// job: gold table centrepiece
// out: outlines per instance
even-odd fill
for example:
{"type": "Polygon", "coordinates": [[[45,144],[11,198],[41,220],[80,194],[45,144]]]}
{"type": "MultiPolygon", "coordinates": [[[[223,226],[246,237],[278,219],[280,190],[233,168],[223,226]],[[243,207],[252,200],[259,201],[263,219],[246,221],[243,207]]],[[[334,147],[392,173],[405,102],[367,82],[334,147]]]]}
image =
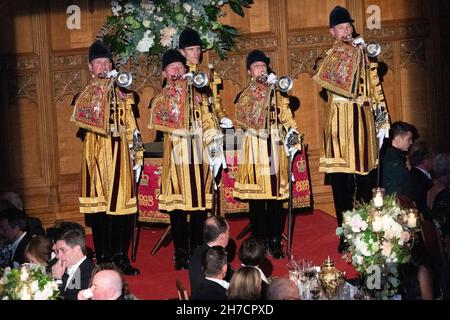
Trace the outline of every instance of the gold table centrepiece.
{"type": "Polygon", "coordinates": [[[324,291],[328,299],[333,298],[336,292],[336,290],[342,282],[342,272],[341,272],[335,268],[334,262],[328,255],[328,257],[323,264],[319,273],[319,278],[324,291]]]}

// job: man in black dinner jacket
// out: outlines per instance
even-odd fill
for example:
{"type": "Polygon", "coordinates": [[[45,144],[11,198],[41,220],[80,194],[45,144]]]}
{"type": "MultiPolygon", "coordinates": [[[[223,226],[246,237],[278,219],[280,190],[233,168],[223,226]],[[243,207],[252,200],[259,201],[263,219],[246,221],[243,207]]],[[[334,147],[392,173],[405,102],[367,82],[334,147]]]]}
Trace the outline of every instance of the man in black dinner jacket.
{"type": "Polygon", "coordinates": [[[64,232],[59,233],[54,246],[54,250],[58,261],[53,265],[51,269],[53,277],[58,280],[61,296],[66,300],[77,300],[78,291],[89,288],[89,283],[94,265],[86,256],[85,243],[85,233],[83,227],[75,223],[71,223],[72,227],[64,229],[64,232]]]}
{"type": "MultiPolygon", "coordinates": [[[[229,242],[229,225],[223,217],[217,216],[210,216],[205,222],[203,228],[203,237],[205,242],[194,250],[189,262],[189,275],[191,290],[193,292],[199,283],[205,279],[202,267],[204,253],[210,248],[214,246],[219,246],[226,248],[229,242]]],[[[225,277],[226,281],[230,281],[233,271],[229,265],[225,277]]]]}
{"type": "Polygon", "coordinates": [[[214,246],[207,249],[203,255],[202,260],[204,278],[192,291],[191,300],[226,300],[226,290],[228,289],[229,283],[224,280],[227,270],[227,256],[225,250],[222,246],[214,246]]]}

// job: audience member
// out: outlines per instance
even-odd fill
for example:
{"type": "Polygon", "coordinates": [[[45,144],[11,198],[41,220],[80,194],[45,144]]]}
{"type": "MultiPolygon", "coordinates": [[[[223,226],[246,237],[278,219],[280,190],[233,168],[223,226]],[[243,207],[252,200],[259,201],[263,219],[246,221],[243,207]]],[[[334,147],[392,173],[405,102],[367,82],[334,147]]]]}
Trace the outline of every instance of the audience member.
{"type": "Polygon", "coordinates": [[[225,250],[222,246],[218,245],[207,249],[202,258],[203,272],[205,278],[193,288],[191,299],[194,300],[226,300],[226,291],[230,284],[224,280],[227,270],[227,258],[225,250]]]}
{"type": "Polygon", "coordinates": [[[229,300],[257,300],[261,299],[261,292],[262,288],[261,286],[262,280],[259,272],[256,268],[252,267],[248,267],[244,266],[237,270],[233,275],[230,282],[229,287],[226,293],[229,300]]]}
{"type": "Polygon", "coordinates": [[[409,263],[399,265],[400,286],[399,291],[402,297],[402,300],[433,300],[433,280],[430,263],[428,260],[428,256],[422,240],[416,240],[416,241],[411,251],[411,259],[409,263]]]}
{"type": "Polygon", "coordinates": [[[392,124],[391,127],[391,144],[386,147],[382,152],[382,159],[381,163],[382,171],[382,185],[388,195],[395,193],[401,197],[402,196],[408,198],[411,202],[413,197],[411,189],[411,175],[406,166],[406,159],[405,154],[413,143],[413,139],[417,136],[417,129],[412,125],[408,123],[399,121],[392,124]]]}
{"type": "Polygon", "coordinates": [[[261,280],[261,298],[265,299],[267,294],[267,290],[269,282],[266,276],[260,267],[264,261],[266,257],[265,247],[264,242],[259,239],[252,238],[248,238],[240,246],[238,255],[243,266],[253,267],[259,272],[261,280]]]}
{"type": "MultiPolygon", "coordinates": [[[[0,194],[0,198],[1,200],[5,200],[7,201],[18,210],[20,211],[24,211],[23,203],[20,197],[17,193],[13,192],[4,192],[0,194]]],[[[0,211],[2,211],[2,207],[0,205],[0,211]]]]}
{"type": "Polygon", "coordinates": [[[33,236],[30,241],[27,245],[25,249],[25,257],[27,262],[35,264],[47,265],[51,259],[52,253],[53,243],[45,236],[33,236]]]}
{"type": "Polygon", "coordinates": [[[22,201],[20,197],[17,193],[13,192],[4,192],[0,194],[0,212],[8,208],[14,208],[24,213],[27,221],[27,225],[26,230],[29,236],[40,235],[45,235],[45,231],[42,226],[41,220],[36,217],[31,217],[26,215],[24,207],[22,201]]]}
{"type": "Polygon", "coordinates": [[[90,288],[82,290],[78,293],[78,300],[136,300],[136,298],[128,292],[128,287],[121,270],[116,265],[109,263],[98,265],[93,269],[90,288]]]}
{"type": "Polygon", "coordinates": [[[300,294],[299,289],[293,281],[288,278],[276,278],[270,283],[267,293],[267,300],[300,300],[300,294]]]}
{"type": "Polygon", "coordinates": [[[26,231],[27,225],[26,215],[21,211],[14,207],[3,210],[0,214],[0,238],[3,237],[10,246],[10,256],[9,267],[16,268],[25,262],[25,248],[31,238],[28,232],[26,231]]]}
{"type": "Polygon", "coordinates": [[[65,300],[76,300],[79,291],[88,288],[90,279],[94,265],[85,255],[85,234],[84,229],[81,225],[74,223],[70,223],[70,227],[65,227],[63,223],[60,229],[65,231],[59,234],[54,245],[54,250],[58,261],[52,266],[51,271],[54,278],[59,282],[61,295],[65,300]]]}
{"type": "Polygon", "coordinates": [[[413,144],[408,153],[408,157],[411,168],[412,198],[419,210],[425,218],[431,220],[430,212],[427,206],[427,194],[429,190],[433,185],[433,181],[431,175],[433,168],[433,155],[427,144],[424,142],[417,142],[413,144]]]}
{"type": "MultiPolygon", "coordinates": [[[[203,226],[203,238],[205,243],[195,249],[189,261],[189,278],[192,292],[196,287],[204,278],[202,267],[202,258],[205,252],[211,247],[216,246],[227,247],[229,240],[229,225],[223,217],[219,216],[210,216],[205,222],[203,226]]],[[[232,275],[232,270],[231,266],[228,266],[225,278],[226,282],[230,280],[232,275]]]]}
{"type": "Polygon", "coordinates": [[[428,191],[427,204],[433,218],[438,224],[441,232],[444,237],[449,233],[450,227],[450,154],[437,154],[433,162],[434,172],[436,181],[432,188],[428,191]]]}

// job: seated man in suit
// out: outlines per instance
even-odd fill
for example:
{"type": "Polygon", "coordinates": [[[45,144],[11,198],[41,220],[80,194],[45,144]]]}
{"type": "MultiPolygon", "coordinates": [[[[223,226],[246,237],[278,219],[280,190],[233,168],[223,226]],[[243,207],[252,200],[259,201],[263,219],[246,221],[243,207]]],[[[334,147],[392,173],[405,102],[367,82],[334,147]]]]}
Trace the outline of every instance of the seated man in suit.
{"type": "Polygon", "coordinates": [[[26,262],[25,253],[25,248],[32,237],[26,232],[27,224],[26,214],[12,206],[3,210],[0,214],[0,237],[4,238],[9,245],[10,254],[9,267],[16,268],[25,262],[26,262]]]}
{"type": "Polygon", "coordinates": [[[299,289],[293,281],[288,278],[277,278],[272,281],[268,288],[267,295],[267,300],[300,300],[300,296],[299,289]]]}
{"type": "Polygon", "coordinates": [[[412,200],[415,202],[418,209],[426,219],[432,220],[427,204],[427,194],[433,185],[433,181],[431,176],[431,172],[433,169],[433,154],[428,146],[425,142],[417,142],[413,144],[408,153],[408,157],[411,168],[412,200]]]}
{"type": "MultiPolygon", "coordinates": [[[[189,277],[192,292],[196,287],[204,278],[202,267],[202,258],[205,252],[211,247],[216,246],[227,247],[229,240],[229,225],[223,217],[219,216],[210,216],[205,222],[203,228],[203,237],[205,242],[194,250],[189,262],[189,277]]],[[[232,268],[229,266],[225,280],[229,281],[231,278],[232,268]]]]}
{"type": "Polygon", "coordinates": [[[127,284],[120,269],[113,264],[105,264],[97,265],[92,272],[92,279],[90,288],[82,290],[78,293],[78,300],[136,300],[136,298],[128,292],[127,284]]]}
{"type": "Polygon", "coordinates": [[[226,291],[230,284],[224,280],[227,270],[227,256],[225,250],[222,246],[215,246],[207,249],[203,256],[203,273],[205,277],[192,291],[191,300],[226,300],[226,291]]]}
{"type": "Polygon", "coordinates": [[[65,300],[77,300],[78,291],[89,288],[89,283],[94,265],[86,256],[85,239],[85,234],[84,229],[80,224],[71,223],[72,228],[66,228],[64,232],[59,234],[54,246],[54,250],[58,261],[52,266],[51,271],[53,276],[59,283],[61,295],[65,300]]]}

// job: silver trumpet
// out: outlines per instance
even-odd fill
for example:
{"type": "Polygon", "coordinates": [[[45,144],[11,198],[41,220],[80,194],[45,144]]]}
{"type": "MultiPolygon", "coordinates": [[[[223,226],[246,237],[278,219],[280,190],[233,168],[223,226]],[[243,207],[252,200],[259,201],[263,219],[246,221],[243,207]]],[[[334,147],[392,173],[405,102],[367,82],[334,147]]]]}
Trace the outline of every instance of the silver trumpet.
{"type": "Polygon", "coordinates": [[[379,43],[375,42],[370,42],[366,44],[366,50],[369,57],[374,58],[378,56],[381,52],[381,46],[379,43]]]}
{"type": "Polygon", "coordinates": [[[130,86],[132,82],[132,76],[130,72],[118,72],[118,71],[114,69],[110,71],[106,71],[101,74],[101,78],[110,79],[114,79],[114,80],[118,86],[126,88],[130,86]]]}
{"type": "Polygon", "coordinates": [[[283,76],[277,79],[276,85],[277,89],[282,92],[287,92],[292,89],[293,85],[293,81],[290,77],[286,76],[283,76]]]}
{"type": "Polygon", "coordinates": [[[193,73],[189,72],[191,73],[186,73],[183,77],[193,84],[193,86],[197,88],[202,88],[208,85],[209,83],[209,79],[206,73],[200,72],[193,73]]]}
{"type": "MultiPolygon", "coordinates": [[[[381,52],[381,46],[379,43],[375,42],[367,42],[369,43],[364,43],[363,46],[366,50],[368,56],[372,58],[378,57],[381,52]]],[[[348,36],[344,38],[341,40],[352,45],[358,45],[358,43],[355,43],[355,39],[350,36],[348,36]]]]}
{"type": "MultiPolygon", "coordinates": [[[[285,93],[292,89],[293,85],[293,81],[290,77],[286,76],[282,76],[282,77],[276,79],[275,86],[276,89],[280,91],[285,93]]],[[[268,78],[269,77],[267,74],[263,73],[255,79],[257,83],[267,84],[268,78]]]]}

